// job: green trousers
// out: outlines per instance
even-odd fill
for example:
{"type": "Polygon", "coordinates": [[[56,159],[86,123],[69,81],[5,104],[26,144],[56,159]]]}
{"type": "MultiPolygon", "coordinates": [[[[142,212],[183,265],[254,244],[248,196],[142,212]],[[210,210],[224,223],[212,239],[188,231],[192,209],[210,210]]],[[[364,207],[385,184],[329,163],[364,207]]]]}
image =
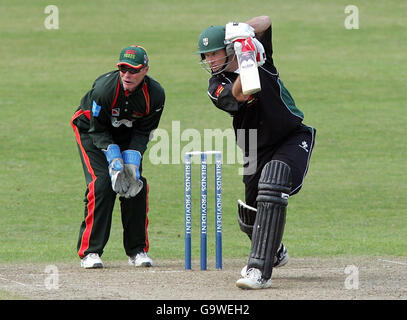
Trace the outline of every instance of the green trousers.
{"type": "MultiPolygon", "coordinates": [[[[86,133],[81,133],[78,129],[74,127],[76,139],[84,171],[87,187],[84,200],[85,204],[84,219],[80,227],[79,236],[77,247],[79,257],[82,258],[90,253],[97,253],[101,256],[110,234],[113,209],[117,195],[112,189],[111,185],[111,181],[108,170],[108,164],[104,153],[93,144],[90,136],[86,133]]],[[[148,226],[148,189],[147,180],[142,176],[143,188],[135,197],[127,199],[119,196],[121,212],[121,217],[123,228],[123,243],[125,252],[129,257],[143,251],[148,252],[149,247],[148,234],[147,230],[148,226]]]]}

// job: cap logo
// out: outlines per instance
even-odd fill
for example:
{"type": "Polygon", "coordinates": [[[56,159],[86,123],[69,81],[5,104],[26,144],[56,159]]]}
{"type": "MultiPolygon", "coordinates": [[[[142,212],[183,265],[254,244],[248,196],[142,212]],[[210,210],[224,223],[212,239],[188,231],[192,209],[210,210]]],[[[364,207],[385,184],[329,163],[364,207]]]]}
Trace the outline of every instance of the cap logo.
{"type": "Polygon", "coordinates": [[[202,41],[204,46],[208,46],[209,42],[207,37],[203,38],[202,41]]]}
{"type": "Polygon", "coordinates": [[[125,58],[135,59],[136,55],[136,51],[134,50],[128,49],[130,50],[126,50],[123,56],[125,58]]]}

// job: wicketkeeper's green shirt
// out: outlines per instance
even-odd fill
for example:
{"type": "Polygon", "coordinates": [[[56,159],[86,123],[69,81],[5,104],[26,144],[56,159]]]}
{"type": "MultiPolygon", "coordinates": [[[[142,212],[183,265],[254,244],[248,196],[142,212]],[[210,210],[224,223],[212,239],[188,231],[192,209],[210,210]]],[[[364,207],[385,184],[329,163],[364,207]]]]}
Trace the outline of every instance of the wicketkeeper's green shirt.
{"type": "Polygon", "coordinates": [[[80,131],[89,133],[95,146],[101,149],[107,149],[108,145],[113,144],[118,144],[122,150],[131,149],[136,150],[143,154],[147,147],[150,135],[153,130],[157,128],[163,111],[165,100],[165,94],[164,90],[158,82],[147,75],[143,81],[134,92],[125,91],[122,84],[118,70],[101,75],[95,81],[91,90],[87,92],[81,101],[81,103],[74,116],[72,123],[78,127],[80,131]]]}

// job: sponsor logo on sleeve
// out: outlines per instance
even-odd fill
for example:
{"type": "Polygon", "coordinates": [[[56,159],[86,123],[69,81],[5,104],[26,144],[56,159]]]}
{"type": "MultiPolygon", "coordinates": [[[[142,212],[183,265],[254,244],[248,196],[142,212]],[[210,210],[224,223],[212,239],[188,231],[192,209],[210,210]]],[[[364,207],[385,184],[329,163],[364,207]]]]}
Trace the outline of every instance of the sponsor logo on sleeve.
{"type": "Polygon", "coordinates": [[[94,117],[98,117],[101,109],[101,105],[100,107],[96,102],[96,101],[93,100],[92,109],[92,113],[94,117]]]}
{"type": "Polygon", "coordinates": [[[221,85],[219,85],[215,93],[215,96],[218,98],[224,89],[225,88],[221,85]]]}

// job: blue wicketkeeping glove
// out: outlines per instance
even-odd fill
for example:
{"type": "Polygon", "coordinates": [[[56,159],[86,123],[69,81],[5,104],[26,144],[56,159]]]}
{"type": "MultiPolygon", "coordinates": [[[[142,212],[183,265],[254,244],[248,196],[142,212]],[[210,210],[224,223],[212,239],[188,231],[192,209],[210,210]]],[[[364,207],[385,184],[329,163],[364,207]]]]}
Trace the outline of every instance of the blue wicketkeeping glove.
{"type": "Polygon", "coordinates": [[[140,191],[143,187],[143,183],[140,179],[140,171],[139,171],[141,159],[142,157],[139,151],[133,150],[125,150],[122,154],[124,165],[124,170],[126,177],[127,181],[129,182],[129,186],[127,192],[123,195],[127,198],[135,197],[140,191]]]}
{"type": "Polygon", "coordinates": [[[107,159],[109,167],[109,173],[111,178],[112,188],[116,193],[124,194],[128,191],[129,187],[129,181],[126,179],[124,171],[124,165],[121,153],[120,148],[117,144],[110,144],[106,150],[103,150],[107,159]]]}

